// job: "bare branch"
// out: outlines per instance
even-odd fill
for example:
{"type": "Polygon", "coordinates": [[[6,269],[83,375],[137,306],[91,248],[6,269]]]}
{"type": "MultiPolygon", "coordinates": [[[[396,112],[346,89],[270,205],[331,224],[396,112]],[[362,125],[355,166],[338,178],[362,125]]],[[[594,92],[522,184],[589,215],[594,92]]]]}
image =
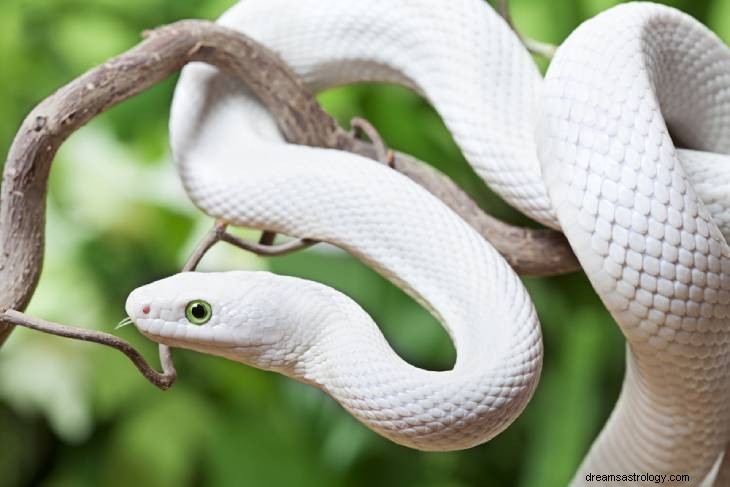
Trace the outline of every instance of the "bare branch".
{"type": "MultiPolygon", "coordinates": [[[[575,272],[581,268],[567,240],[561,232],[549,229],[537,229],[517,227],[503,222],[485,212],[457,185],[448,177],[433,167],[407,154],[388,150],[386,159],[389,166],[419,184],[441,200],[481,234],[502,254],[518,274],[532,276],[548,276],[575,272]]],[[[377,160],[383,156],[377,145],[357,139],[353,135],[346,139],[340,138],[340,148],[377,160]]],[[[376,140],[383,140],[377,135],[376,140]]]]}
{"type": "MultiPolygon", "coordinates": [[[[373,144],[360,141],[342,129],[319,105],[298,79],[275,55],[242,34],[210,22],[189,20],[175,23],[149,32],[146,39],[136,47],[79,77],[43,101],[30,113],[17,133],[4,168],[2,191],[0,195],[0,312],[11,309],[24,310],[38,282],[43,256],[47,180],[51,164],[57,150],[66,138],[98,114],[137,94],[164,79],[190,61],[206,62],[241,80],[268,106],[286,139],[294,143],[348,150],[373,158],[379,156],[373,144]]],[[[452,200],[443,200],[488,238],[517,239],[506,245],[494,243],[520,271],[524,269],[535,275],[544,275],[579,268],[567,244],[559,233],[547,230],[517,229],[497,221],[485,214],[460,190],[444,176],[428,166],[400,154],[395,156],[393,167],[419,182],[435,195],[452,200]],[[519,249],[517,258],[511,258],[512,249],[519,249]]],[[[252,246],[252,251],[266,255],[278,255],[312,243],[298,242],[267,250],[252,246]]],[[[0,346],[11,330],[13,323],[0,320],[0,346]]],[[[229,243],[240,244],[233,238],[226,238],[229,243]]]]}
{"type": "Polygon", "coordinates": [[[162,360],[163,373],[158,372],[152,368],[138,351],[127,342],[113,335],[99,331],[73,327],[39,319],[13,310],[8,310],[0,315],[1,320],[15,326],[21,326],[46,333],[68,338],[96,343],[116,349],[126,355],[143,375],[153,384],[163,390],[167,390],[172,384],[176,377],[176,371],[169,357],[162,360]]]}
{"type": "Polygon", "coordinates": [[[275,245],[263,245],[259,243],[253,243],[226,232],[221,235],[220,240],[224,241],[239,248],[261,256],[280,256],[310,247],[318,242],[317,240],[307,239],[296,239],[283,244],[275,245]]]}
{"type": "Polygon", "coordinates": [[[558,46],[553,44],[540,41],[524,36],[520,36],[523,43],[529,52],[537,55],[549,60],[552,60],[557,50],[558,46]]]}
{"type": "Polygon", "coordinates": [[[359,117],[353,117],[350,123],[352,129],[350,133],[353,137],[357,137],[360,133],[366,136],[373,145],[375,155],[374,159],[382,163],[392,166],[394,156],[393,152],[389,150],[382,137],[374,126],[366,119],[359,117]]]}
{"type": "Polygon", "coordinates": [[[503,222],[485,212],[449,178],[432,167],[405,154],[397,153],[392,167],[427,189],[444,202],[491,243],[503,256],[518,274],[534,277],[556,275],[574,272],[581,268],[564,235],[560,232],[548,229],[537,229],[517,227],[503,222]]]}
{"type": "Polygon", "coordinates": [[[528,51],[544,58],[551,60],[555,54],[558,46],[533,39],[523,35],[515,28],[511,15],[509,4],[509,0],[496,0],[496,10],[505,20],[512,29],[520,38],[523,44],[528,51]]]}
{"type": "Polygon", "coordinates": [[[310,239],[295,239],[283,244],[278,245],[274,245],[273,242],[277,234],[273,232],[264,231],[258,244],[238,237],[226,231],[228,224],[219,219],[196,247],[184,266],[181,272],[194,271],[205,254],[211,248],[218,242],[223,241],[241,249],[262,256],[279,256],[298,251],[309,247],[320,242],[310,239]],[[260,243],[263,241],[267,243],[260,243]]]}
{"type": "Polygon", "coordinates": [[[356,118],[351,121],[353,128],[361,131],[371,140],[372,146],[355,138],[348,150],[379,160],[422,186],[445,203],[483,236],[499,251],[518,274],[532,276],[546,276],[573,272],[581,268],[563,234],[554,230],[521,228],[504,223],[485,212],[449,178],[434,168],[406,154],[394,152],[387,147],[376,129],[366,119],[356,118]]]}
{"type": "Polygon", "coordinates": [[[186,262],[181,271],[183,272],[194,271],[208,250],[221,240],[221,235],[226,232],[227,224],[219,220],[216,221],[211,229],[204,237],[194,250],[193,252],[186,262]]]}

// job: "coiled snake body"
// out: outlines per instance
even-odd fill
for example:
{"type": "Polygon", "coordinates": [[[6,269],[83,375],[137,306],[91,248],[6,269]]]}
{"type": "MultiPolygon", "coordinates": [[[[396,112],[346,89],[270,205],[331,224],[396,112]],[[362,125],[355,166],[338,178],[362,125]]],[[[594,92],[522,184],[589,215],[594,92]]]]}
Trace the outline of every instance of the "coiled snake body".
{"type": "MultiPolygon", "coordinates": [[[[612,416],[588,454],[574,482],[579,483],[586,473],[688,473],[693,480],[704,477],[729,439],[728,320],[730,297],[730,250],[721,232],[730,229],[726,201],[718,187],[729,187],[730,132],[730,52],[714,35],[683,13],[651,4],[627,4],[612,9],[581,25],[558,50],[544,82],[517,37],[497,14],[480,0],[379,0],[368,2],[333,0],[248,0],[233,7],[219,21],[252,36],[276,52],[315,90],[363,80],[399,83],[418,91],[434,105],[475,171],[509,203],[540,222],[564,231],[590,280],[628,339],[627,370],[622,393],[612,416]],[[667,126],[676,140],[695,151],[676,149],[667,126]]],[[[389,168],[350,153],[285,144],[266,110],[242,87],[210,66],[192,65],[185,69],[176,93],[171,122],[172,145],[181,178],[192,200],[207,213],[236,224],[331,242],[357,256],[411,294],[445,325],[458,352],[454,370],[433,373],[410,366],[394,353],[368,315],[347,297],[316,283],[261,272],[183,273],[133,291],[127,303],[127,311],[143,334],[161,342],[223,356],[289,375],[324,389],[365,425],[398,443],[425,450],[465,449],[494,437],[521,413],[538,381],[542,354],[538,317],[520,281],[497,252],[439,200],[389,168]]]]}

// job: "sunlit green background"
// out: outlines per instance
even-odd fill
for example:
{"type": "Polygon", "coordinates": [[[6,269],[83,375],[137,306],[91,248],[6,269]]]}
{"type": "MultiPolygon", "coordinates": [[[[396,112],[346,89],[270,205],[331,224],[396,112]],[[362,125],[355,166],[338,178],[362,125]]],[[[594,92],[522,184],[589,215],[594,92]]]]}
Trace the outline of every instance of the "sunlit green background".
{"type": "MultiPolygon", "coordinates": [[[[459,453],[424,453],[396,446],[360,426],[333,401],[320,392],[280,376],[221,359],[184,351],[174,352],[180,378],[172,390],[162,393],[146,382],[119,353],[106,349],[18,329],[0,352],[0,485],[92,486],[278,485],[564,486],[615,403],[623,373],[623,338],[581,274],[551,279],[524,279],[540,314],[544,332],[545,360],[541,384],[526,411],[507,431],[488,444],[459,453]]],[[[28,311],[47,319],[110,331],[123,316],[125,294],[137,286],[176,271],[210,222],[186,200],[170,162],[166,125],[174,80],[169,80],[99,118],[71,138],[59,153],[50,184],[47,258],[41,284],[28,311]]],[[[0,11],[0,151],[5,155],[18,126],[31,107],[64,83],[136,43],[142,30],[183,18],[215,18],[233,2],[229,0],[1,0],[0,11]]],[[[426,368],[447,368],[453,358],[452,347],[438,324],[397,289],[347,255],[323,248],[265,261],[222,246],[206,257],[203,269],[269,268],[276,272],[307,277],[336,287],[361,303],[381,325],[392,344],[407,359],[426,368]]],[[[417,96],[393,87],[372,86],[342,89],[322,95],[323,104],[345,124],[354,114],[365,116],[377,126],[391,146],[410,153],[446,171],[490,212],[515,223],[528,223],[492,196],[474,176],[434,112],[417,96]]],[[[519,29],[535,38],[558,43],[582,20],[616,3],[608,0],[513,0],[513,15],[519,29]]],[[[730,42],[730,0],[670,2],[693,14],[730,42]]],[[[155,360],[155,347],[129,327],[117,331],[155,360]]]]}

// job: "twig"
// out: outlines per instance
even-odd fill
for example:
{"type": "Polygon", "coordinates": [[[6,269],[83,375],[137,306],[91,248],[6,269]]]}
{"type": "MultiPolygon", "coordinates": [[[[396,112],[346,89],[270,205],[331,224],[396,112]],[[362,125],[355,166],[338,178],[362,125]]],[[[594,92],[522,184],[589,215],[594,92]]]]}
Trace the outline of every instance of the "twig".
{"type": "Polygon", "coordinates": [[[95,330],[73,327],[39,319],[14,310],[9,310],[0,314],[0,320],[15,326],[21,326],[46,333],[73,339],[96,343],[116,349],[128,357],[147,380],[162,390],[167,390],[175,380],[176,372],[169,355],[161,356],[162,373],[158,372],[152,368],[138,351],[127,342],[113,335],[95,330]]]}
{"type": "Polygon", "coordinates": [[[551,60],[555,54],[558,46],[533,39],[523,35],[515,28],[511,14],[509,4],[509,0],[497,0],[496,5],[497,12],[503,17],[506,22],[519,37],[527,50],[532,53],[547,59],[551,60]]]}
{"type": "Polygon", "coordinates": [[[195,270],[208,250],[221,240],[221,235],[226,232],[227,225],[225,222],[218,220],[208,232],[194,250],[180,271],[187,272],[195,270]]]}
{"type": "Polygon", "coordinates": [[[390,165],[392,162],[393,157],[382,137],[375,127],[367,120],[361,117],[355,117],[350,120],[351,130],[351,136],[356,137],[361,133],[365,135],[373,145],[375,152],[375,159],[382,163],[390,165]]]}
{"type": "MultiPolygon", "coordinates": [[[[194,271],[205,253],[217,243],[221,241],[228,243],[241,249],[262,256],[280,256],[307,248],[319,242],[311,239],[295,239],[283,244],[275,245],[267,243],[260,243],[251,242],[236,236],[226,231],[228,224],[218,220],[198,244],[182,268],[182,272],[194,271]]],[[[269,234],[276,236],[276,233],[264,231],[261,236],[269,234]]]]}
{"type": "Polygon", "coordinates": [[[524,36],[520,36],[523,43],[528,50],[530,52],[537,55],[542,57],[548,60],[552,60],[557,50],[558,46],[553,44],[540,41],[524,36]]]}
{"type": "Polygon", "coordinates": [[[283,244],[275,245],[264,245],[248,241],[226,232],[220,235],[220,240],[257,255],[266,256],[279,256],[298,251],[312,246],[320,242],[310,239],[296,239],[283,244]]]}

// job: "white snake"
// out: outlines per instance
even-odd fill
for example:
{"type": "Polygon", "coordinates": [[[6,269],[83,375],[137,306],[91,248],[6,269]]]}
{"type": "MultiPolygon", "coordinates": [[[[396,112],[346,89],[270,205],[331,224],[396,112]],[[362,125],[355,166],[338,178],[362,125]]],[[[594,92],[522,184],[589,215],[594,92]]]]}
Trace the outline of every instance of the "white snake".
{"type": "MultiPolygon", "coordinates": [[[[536,220],[564,231],[588,276],[628,340],[627,373],[617,407],[573,480],[580,485],[586,473],[685,473],[697,483],[717,459],[730,437],[729,336],[730,250],[721,232],[730,229],[727,199],[718,187],[727,189],[730,146],[730,51],[702,25],[676,10],[651,4],[628,4],[611,9],[580,26],[557,51],[544,82],[517,37],[497,14],[480,0],[247,0],[233,7],[219,21],[258,40],[280,55],[314,90],[363,80],[399,83],[418,91],[434,105],[476,172],[507,201],[536,220]],[[700,152],[675,149],[667,124],[677,141],[700,152]]],[[[172,145],[181,178],[192,200],[205,212],[235,224],[331,242],[354,254],[411,294],[442,322],[453,339],[458,356],[453,371],[433,372],[412,367],[395,354],[369,316],[349,298],[320,284],[261,272],[185,273],[139,288],[128,298],[127,311],[141,332],[156,341],[218,355],[285,374],[323,389],[368,427],[398,443],[425,450],[463,449],[489,440],[521,414],[537,383],[543,353],[537,315],[519,279],[490,245],[435,197],[389,168],[353,154],[285,144],[267,111],[240,85],[211,67],[193,64],[185,69],[175,96],[171,125],[172,145]]]]}

